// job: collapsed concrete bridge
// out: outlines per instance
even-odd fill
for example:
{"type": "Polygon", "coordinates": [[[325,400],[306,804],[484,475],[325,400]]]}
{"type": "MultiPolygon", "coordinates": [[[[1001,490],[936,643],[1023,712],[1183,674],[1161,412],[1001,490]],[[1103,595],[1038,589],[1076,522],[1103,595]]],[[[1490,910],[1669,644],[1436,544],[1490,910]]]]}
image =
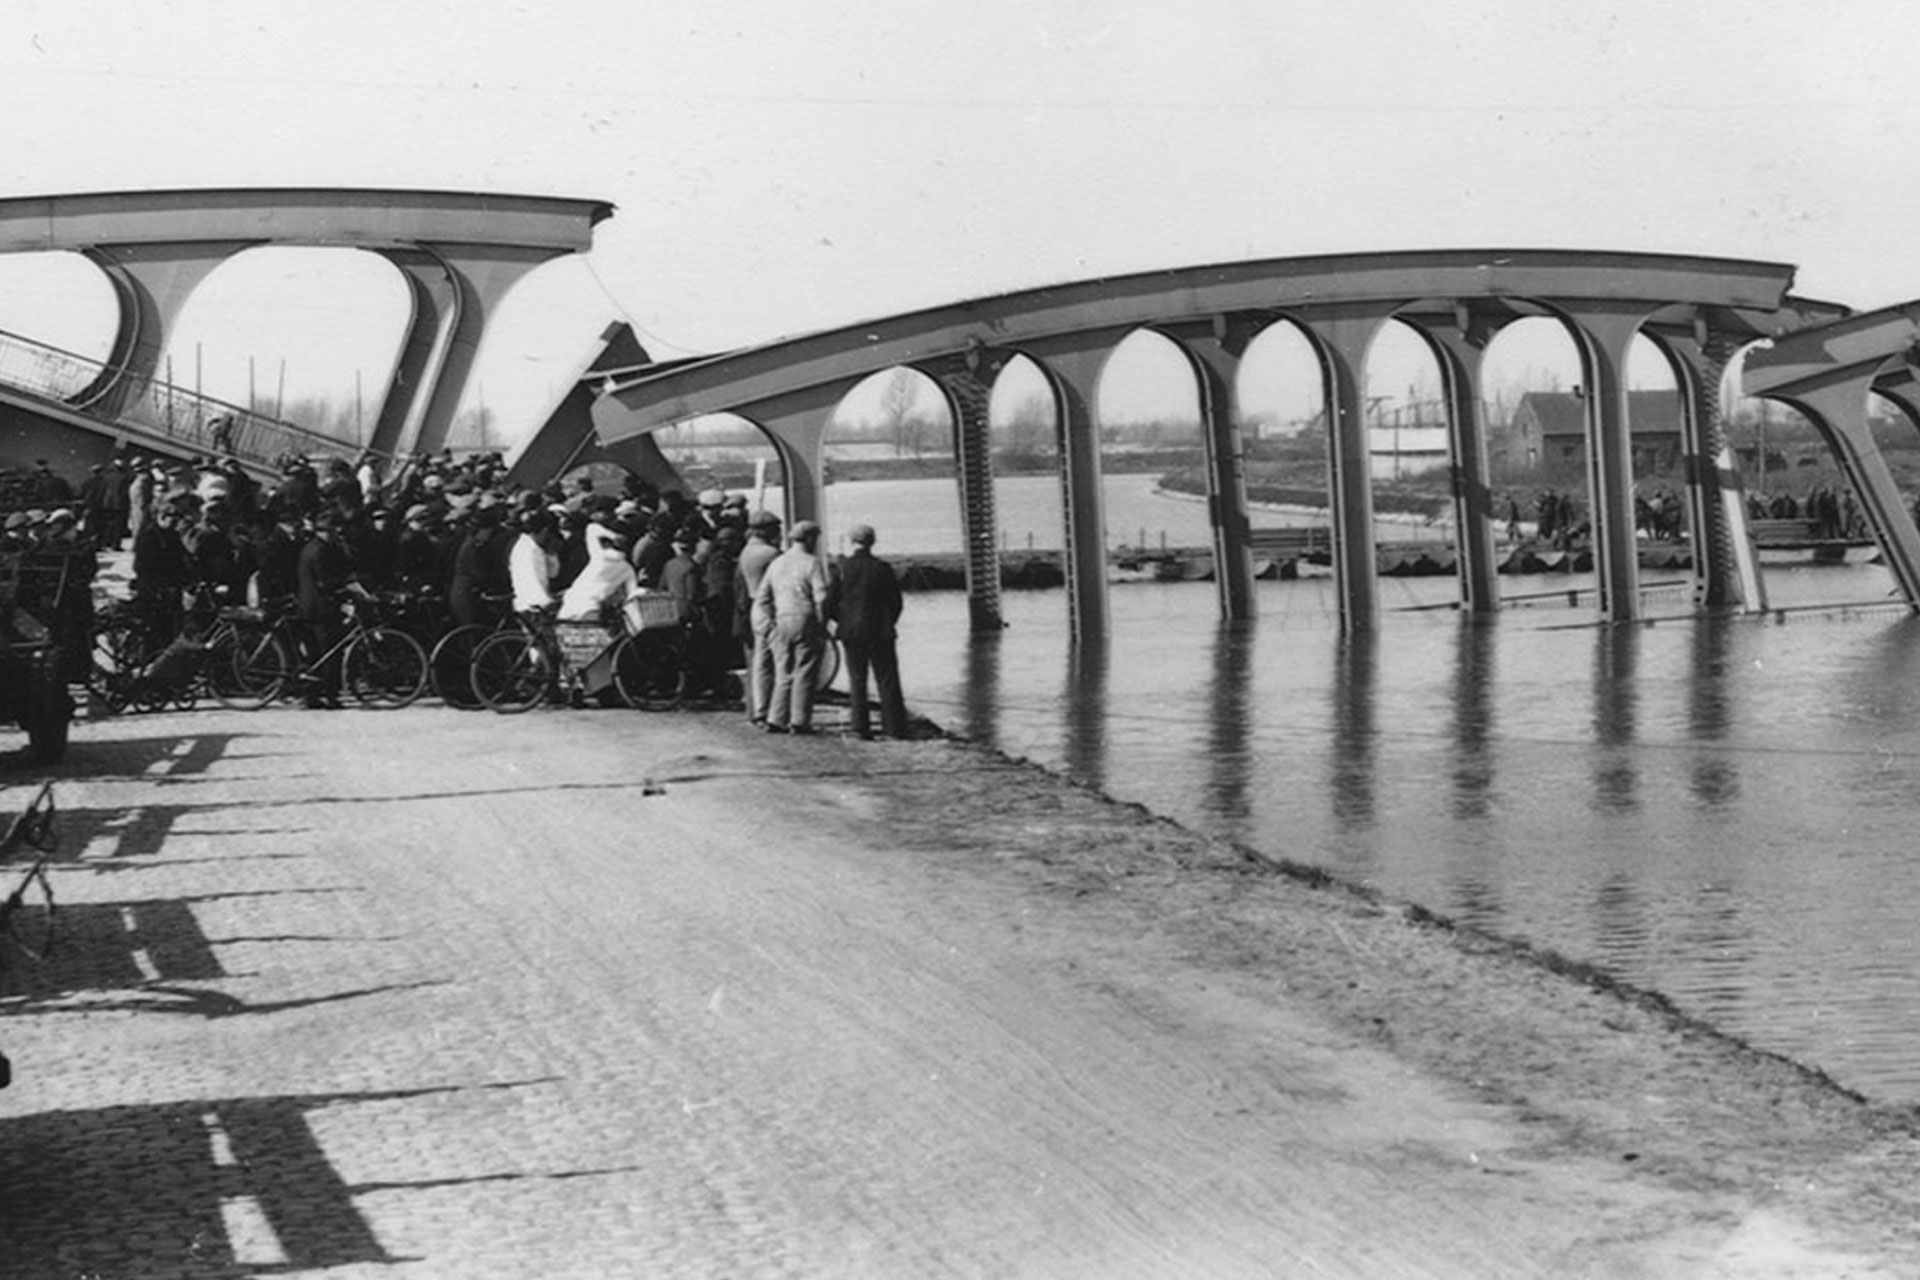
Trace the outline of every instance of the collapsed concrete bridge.
{"type": "MultiPolygon", "coordinates": [[[[1271,324],[1290,323],[1306,336],[1319,365],[1327,409],[1334,564],[1342,624],[1358,631],[1376,626],[1380,610],[1364,394],[1367,353],[1385,324],[1402,320],[1422,336],[1441,370],[1448,415],[1461,607],[1482,614],[1500,606],[1481,367],[1487,346],[1505,325],[1534,316],[1560,322],[1581,360],[1600,607],[1604,619],[1627,622],[1641,615],[1626,361],[1630,343],[1644,335],[1667,357],[1678,384],[1698,600],[1709,607],[1760,607],[1765,602],[1719,402],[1728,362],[1756,344],[1808,342],[1850,316],[1846,307],[1793,297],[1791,266],[1720,258],[1603,252],[1464,250],[1272,259],[1091,280],[971,300],[671,365],[595,366],[587,411],[556,416],[520,456],[534,472],[581,458],[589,437],[598,455],[617,459],[655,430],[705,414],[730,413],[758,424],[773,442],[785,471],[789,516],[819,518],[825,438],[833,408],[864,378],[894,365],[916,369],[939,386],[952,413],[974,625],[999,626],[999,578],[986,412],[994,377],[1017,355],[1035,363],[1051,391],[1061,458],[1070,607],[1075,635],[1104,635],[1107,615],[1099,436],[1090,408],[1103,363],[1122,339],[1143,328],[1164,335],[1185,355],[1199,393],[1221,611],[1229,619],[1254,613],[1253,563],[1240,429],[1233,402],[1238,366],[1252,339],[1271,324]]],[[[1920,603],[1920,536],[1864,429],[1867,390],[1882,392],[1920,419],[1913,378],[1878,366],[1835,395],[1858,393],[1858,409],[1810,411],[1863,496],[1876,537],[1913,603],[1920,603]]],[[[1797,388],[1761,381],[1757,392],[1792,400],[1797,388]]]]}
{"type": "MultiPolygon", "coordinates": [[[[699,359],[654,363],[624,324],[608,328],[567,397],[513,456],[515,477],[541,483],[592,457],[657,472],[664,464],[652,434],[701,415],[728,413],[758,424],[781,459],[789,518],[820,518],[826,433],[834,406],[867,376],[894,367],[914,368],[939,387],[952,415],[971,609],[976,627],[999,626],[999,575],[987,409],[995,378],[1018,356],[1040,369],[1052,398],[1059,449],[1071,620],[1076,636],[1103,636],[1108,626],[1099,436],[1091,407],[1104,363],[1123,338],[1143,329],[1165,336],[1184,356],[1199,395],[1221,613],[1231,619],[1254,613],[1253,564],[1236,376],[1250,342],[1271,325],[1290,324],[1305,336],[1319,367],[1326,407],[1334,568],[1343,625],[1370,630],[1380,617],[1364,392],[1368,351],[1385,325],[1400,320],[1420,335],[1436,360],[1446,399],[1461,608],[1478,615],[1500,607],[1481,378],[1488,343],[1514,321],[1543,316],[1564,326],[1581,364],[1600,610],[1609,621],[1640,617],[1627,365],[1629,345],[1644,335],[1667,357],[1679,388],[1696,595],[1706,607],[1763,607],[1764,597],[1719,404],[1724,371],[1744,352],[1747,389],[1800,408],[1828,440],[1910,605],[1920,609],[1920,535],[1865,426],[1868,398],[1879,394],[1920,423],[1913,309],[1868,313],[1793,296],[1791,266],[1726,258],[1553,250],[1447,250],[1266,259],[1081,281],[963,301],[699,359]]],[[[540,262],[590,249],[593,228],[613,212],[608,202],[480,193],[295,188],[133,192],[0,200],[0,253],[65,250],[81,253],[107,274],[120,308],[111,354],[58,391],[22,379],[0,349],[0,418],[11,431],[71,431],[190,453],[210,451],[208,406],[193,406],[186,427],[156,372],[178,314],[216,266],[258,245],[347,246],[381,255],[406,279],[411,305],[406,332],[365,449],[396,457],[443,447],[492,313],[514,284],[540,262]],[[164,390],[165,422],[152,421],[164,390]]],[[[257,467],[291,447],[344,444],[248,412],[224,415],[225,445],[257,467]]]]}

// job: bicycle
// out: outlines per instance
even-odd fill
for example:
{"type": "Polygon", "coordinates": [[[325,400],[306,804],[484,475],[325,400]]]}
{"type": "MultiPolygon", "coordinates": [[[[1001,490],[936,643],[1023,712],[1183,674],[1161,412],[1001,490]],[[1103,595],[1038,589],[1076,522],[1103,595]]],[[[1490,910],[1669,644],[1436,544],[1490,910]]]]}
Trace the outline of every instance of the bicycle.
{"type": "Polygon", "coordinates": [[[474,652],[481,642],[498,632],[521,625],[519,620],[507,606],[512,598],[508,595],[482,595],[482,601],[498,615],[494,622],[459,624],[446,631],[432,646],[428,658],[430,688],[446,705],[461,709],[479,709],[484,705],[474,691],[472,676],[472,661],[474,652]]]}
{"type": "Polygon", "coordinates": [[[339,661],[342,687],[361,705],[371,709],[399,709],[415,702],[427,686],[427,654],[418,641],[405,632],[378,622],[378,601],[372,596],[349,594],[343,603],[348,625],[341,635],[310,659],[296,663],[305,623],[289,611],[275,614],[257,631],[235,626],[232,643],[216,651],[208,666],[217,698],[223,681],[253,706],[264,706],[295,688],[316,689],[328,664],[339,661]]]}
{"type": "Polygon", "coordinates": [[[93,635],[87,683],[89,690],[108,711],[191,710],[204,691],[233,709],[251,709],[265,702],[260,690],[239,679],[232,655],[236,648],[250,647],[264,626],[257,611],[220,605],[221,593],[209,584],[196,586],[179,630],[167,628],[168,613],[135,601],[104,611],[93,635]]]}
{"type": "Polygon", "coordinates": [[[666,596],[635,596],[622,611],[623,631],[615,635],[602,623],[557,622],[542,614],[520,615],[476,644],[471,661],[471,685],[480,704],[500,713],[521,713],[550,698],[578,705],[591,695],[607,704],[609,694],[631,708],[653,710],[678,705],[686,630],[678,618],[676,603],[666,596]]]}

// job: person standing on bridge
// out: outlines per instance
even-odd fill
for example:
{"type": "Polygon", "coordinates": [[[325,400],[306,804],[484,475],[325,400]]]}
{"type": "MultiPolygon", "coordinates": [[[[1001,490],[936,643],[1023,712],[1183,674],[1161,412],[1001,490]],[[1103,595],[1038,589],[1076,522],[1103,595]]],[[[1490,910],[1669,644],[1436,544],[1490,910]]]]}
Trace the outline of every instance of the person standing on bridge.
{"type": "Polygon", "coordinates": [[[882,730],[888,738],[900,739],[908,734],[896,647],[896,625],[903,608],[899,582],[891,566],[871,553],[877,537],[872,526],[861,523],[848,532],[852,551],[839,562],[839,583],[834,595],[832,633],[838,640],[846,659],[850,702],[850,725],[855,735],[864,741],[872,738],[868,690],[869,671],[879,700],[882,730]]]}

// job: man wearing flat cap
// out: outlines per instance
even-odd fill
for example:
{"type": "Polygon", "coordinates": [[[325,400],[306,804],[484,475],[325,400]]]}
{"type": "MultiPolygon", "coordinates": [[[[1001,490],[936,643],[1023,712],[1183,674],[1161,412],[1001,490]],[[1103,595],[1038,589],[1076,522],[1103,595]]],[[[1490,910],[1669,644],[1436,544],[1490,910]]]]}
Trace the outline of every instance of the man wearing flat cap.
{"type": "Polygon", "coordinates": [[[827,640],[826,625],[830,604],[830,581],[824,562],[816,551],[821,529],[812,520],[796,521],[788,535],[789,547],[766,569],[755,595],[755,605],[771,622],[770,643],[773,655],[773,685],[767,709],[766,732],[811,734],[813,701],[819,665],[827,640]]]}
{"type": "Polygon", "coordinates": [[[780,556],[780,518],[763,509],[753,511],[747,521],[747,541],[738,555],[735,572],[735,634],[747,654],[748,669],[745,682],[746,708],[751,724],[764,727],[773,687],[772,620],[757,603],[757,594],[767,569],[780,556]]]}
{"type": "Polygon", "coordinates": [[[871,554],[877,536],[871,525],[857,524],[848,533],[851,551],[839,561],[839,583],[834,595],[832,634],[839,640],[847,663],[851,731],[863,741],[873,737],[867,684],[870,671],[880,704],[882,730],[890,739],[906,737],[907,725],[896,648],[896,624],[903,607],[899,582],[889,563],[871,554]]]}

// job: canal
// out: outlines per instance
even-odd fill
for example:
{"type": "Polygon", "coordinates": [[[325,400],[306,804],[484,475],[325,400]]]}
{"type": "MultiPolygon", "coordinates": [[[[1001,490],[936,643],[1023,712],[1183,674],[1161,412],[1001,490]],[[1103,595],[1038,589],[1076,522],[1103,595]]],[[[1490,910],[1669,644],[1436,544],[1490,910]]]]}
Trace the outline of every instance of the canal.
{"type": "MultiPolygon", "coordinates": [[[[1332,873],[1462,922],[1592,963],[1759,1047],[1797,1059],[1878,1100],[1920,1102],[1920,866],[1911,829],[1920,811],[1920,624],[1890,603],[1890,578],[1874,564],[1775,569],[1769,615],[1717,620],[1692,617],[1685,590],[1655,587],[1647,624],[1603,628],[1565,596],[1590,578],[1503,577],[1507,595],[1532,597],[1479,626],[1449,610],[1450,579],[1385,580],[1383,626],[1364,641],[1341,637],[1329,578],[1260,582],[1257,621],[1223,627],[1210,583],[1116,585],[1111,640],[1092,654],[1068,644],[1064,592],[1008,593],[1000,636],[970,637],[960,592],[913,594],[901,629],[909,703],[950,728],[1206,831],[1332,873]]],[[[864,518],[880,528],[880,555],[952,549],[937,521],[952,505],[950,483],[876,482],[829,489],[830,531],[864,518]]],[[[1108,525],[1117,543],[1162,530],[1175,546],[1205,542],[1204,507],[1154,494],[1148,477],[1110,480],[1108,525]]],[[[1010,545],[1028,518],[1039,546],[1058,545],[1057,515],[1027,513],[1003,483],[1000,508],[1010,545]]]]}

